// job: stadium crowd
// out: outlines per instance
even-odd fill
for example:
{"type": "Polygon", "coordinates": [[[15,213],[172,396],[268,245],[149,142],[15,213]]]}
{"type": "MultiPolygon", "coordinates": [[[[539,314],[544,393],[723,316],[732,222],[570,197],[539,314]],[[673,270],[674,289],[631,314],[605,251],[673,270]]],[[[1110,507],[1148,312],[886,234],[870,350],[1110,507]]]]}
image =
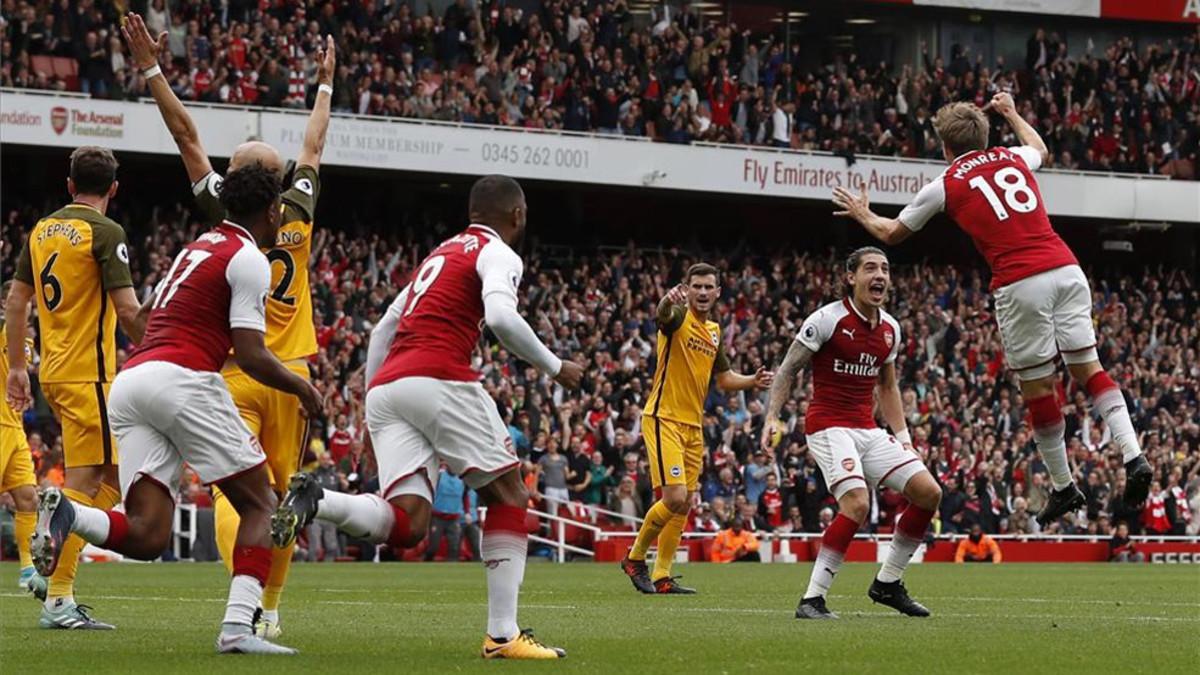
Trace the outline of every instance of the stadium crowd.
{"type": "MultiPolygon", "coordinates": [[[[653,503],[640,423],[655,364],[655,304],[697,256],[674,250],[642,250],[632,244],[555,259],[539,248],[527,258],[521,310],[554,351],[587,365],[583,391],[567,392],[487,339],[474,355],[485,384],[507,423],[535,501],[581,502],[637,518],[653,503]]],[[[913,441],[946,491],[933,531],[962,534],[978,523],[986,533],[1037,533],[1035,515],[1047,499],[1048,476],[1036,452],[1018,390],[1004,364],[984,278],[978,268],[921,264],[894,268],[890,312],[901,322],[903,346],[896,364],[913,441]]],[[[1072,386],[1063,391],[1069,447],[1076,478],[1088,498],[1086,507],[1049,526],[1051,532],[1109,537],[1121,521],[1135,533],[1196,534],[1200,526],[1200,450],[1200,290],[1185,269],[1145,269],[1092,278],[1102,360],[1130,398],[1130,410],[1156,477],[1151,499],[1143,510],[1129,511],[1120,502],[1124,469],[1103,422],[1086,408],[1084,394],[1072,386]]],[[[316,382],[329,395],[325,419],[315,420],[308,462],[327,487],[354,492],[379,489],[373,456],[364,434],[362,364],[369,332],[425,253],[454,230],[433,218],[414,236],[360,235],[317,228],[311,274],[320,353],[311,360],[316,382]]],[[[703,422],[707,453],[700,500],[691,529],[714,531],[736,518],[750,531],[820,532],[837,509],[805,444],[804,417],[812,380],[803,375],[785,411],[789,431],[774,452],[759,451],[765,393],[709,394],[703,422]]],[[[842,293],[840,255],[752,251],[705,258],[724,270],[719,318],[734,370],[745,372],[778,363],[805,316],[842,293]]],[[[183,207],[157,209],[130,243],[137,294],[145,298],[180,247],[198,234],[199,225],[183,207]]],[[[61,448],[53,418],[44,410],[26,416],[41,482],[62,484],[61,448]]],[[[473,498],[460,482],[446,480],[435,501],[436,523],[452,541],[476,524],[473,498]]],[[[9,207],[4,216],[4,277],[10,276],[14,250],[38,216],[37,209],[9,207]]],[[[887,529],[901,506],[899,495],[878,492],[867,527],[887,529]]],[[[185,478],[183,499],[207,506],[210,495],[193,477],[185,478]]],[[[604,526],[629,526],[618,517],[590,515],[604,526]]]]}
{"type": "MultiPolygon", "coordinates": [[[[145,79],[135,69],[117,30],[120,12],[131,6],[144,14],[153,34],[167,33],[163,69],[180,99],[303,108],[316,92],[315,50],[323,34],[335,35],[341,56],[334,88],[334,110],[343,112],[640,136],[681,144],[698,140],[834,151],[846,155],[867,154],[941,158],[931,123],[932,114],[947,101],[970,100],[982,105],[999,89],[1012,90],[1025,117],[1040,131],[1053,153],[1052,165],[1064,168],[1157,174],[1194,179],[1200,140],[1200,33],[1184,31],[1165,43],[1135,44],[1131,38],[1070,51],[1058,34],[1039,30],[1029,39],[1025,61],[988,63],[961,45],[952,45],[948,61],[924,51],[920,64],[863,63],[855,54],[831,56],[820,66],[805,61],[800,45],[701,17],[685,4],[635,18],[624,1],[543,0],[538,10],[525,13],[497,0],[453,0],[440,16],[403,0],[289,0],[272,2],[184,0],[119,2],[3,0],[0,85],[44,89],[74,88],[103,98],[134,99],[148,95],[145,79]],[[77,61],[78,78],[65,78],[35,67],[38,56],[63,57],[77,61]]],[[[993,132],[995,144],[1012,142],[1012,132],[1004,124],[993,132]]]]}

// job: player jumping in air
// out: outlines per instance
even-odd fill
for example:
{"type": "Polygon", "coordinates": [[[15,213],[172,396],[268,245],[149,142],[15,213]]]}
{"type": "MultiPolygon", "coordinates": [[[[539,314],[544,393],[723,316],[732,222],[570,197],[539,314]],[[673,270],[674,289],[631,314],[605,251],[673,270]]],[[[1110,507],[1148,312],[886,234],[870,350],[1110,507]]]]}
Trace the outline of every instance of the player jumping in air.
{"type": "Polygon", "coordinates": [[[550,659],[565,657],[564,650],[542,645],[517,625],[517,600],[527,557],[526,511],[528,496],[506,427],[471,366],[471,354],[479,340],[484,322],[510,351],[569,389],[581,384],[582,367],[551,354],[516,310],[524,262],[514,250],[525,232],[527,207],[524,193],[514,179],[490,175],[475,182],[469,196],[470,227],[433,249],[375,327],[368,347],[366,417],[378,464],[382,495],[346,495],[323,489],[311,474],[296,474],[272,524],[276,545],[288,544],[314,517],[332,523],[355,537],[401,547],[414,547],[428,532],[434,487],[440,461],[477,491],[487,510],[481,549],[488,585],[488,626],[482,649],[483,658],[550,659]]]}
{"type": "Polygon", "coordinates": [[[1008,367],[1017,374],[1032,423],[1036,444],[1049,470],[1054,490],[1036,519],[1044,526],[1086,503],[1084,495],[1073,482],[1064,440],[1065,421],[1057,394],[1055,360],[1060,354],[1075,382],[1082,383],[1122,453],[1126,472],[1125,504],[1134,508],[1147,498],[1153,473],[1141,450],[1122,391],[1099,363],[1091,311],[1091,294],[1088,282],[1071,251],[1052,229],[1034,174],[1048,156],[1047,148],[1035,129],[1016,112],[1011,94],[997,93],[987,107],[1003,115],[1023,145],[1010,148],[987,148],[989,123],[984,111],[967,102],[946,104],[933,120],[949,167],[924,187],[897,218],[884,218],[871,211],[866,192],[856,195],[835,187],[833,201],[841,210],[834,214],[853,218],[878,239],[896,245],[921,229],[936,212],[945,211],[973,240],[991,267],[995,311],[1008,367]]]}
{"type": "Polygon", "coordinates": [[[851,288],[851,296],[822,307],[807,318],[787,352],[771,391],[761,445],[769,447],[783,427],[778,415],[793,389],[799,370],[812,364],[814,395],[807,412],[805,430],[809,449],[816,459],[828,487],[838,502],[838,514],[824,533],[808,587],[796,611],[797,619],[832,619],[838,616],[827,608],[825,598],[855,534],[867,516],[870,503],[869,490],[881,484],[903,494],[910,503],[899,518],[887,557],[868,593],[872,600],[911,616],[929,616],[929,610],[909,597],[901,578],[940,503],[942,491],[911,446],[894,362],[902,340],[898,322],[882,309],[891,285],[888,259],[882,250],[869,246],[853,252],[846,261],[846,279],[851,288]],[[880,413],[892,433],[878,427],[874,415],[875,393],[878,397],[880,413]]]}
{"type": "MultiPolygon", "coordinates": [[[[140,341],[146,324],[133,289],[124,229],[104,214],[118,189],[116,159],[108,148],[82,146],[72,153],[67,187],[73,202],[37,222],[17,259],[15,278],[6,303],[8,372],[7,399],[14,411],[23,411],[33,403],[25,353],[30,302],[36,296],[42,360],[39,375],[40,388],[61,424],[65,471],[64,496],[77,503],[107,509],[119,503],[117,456],[107,413],[108,388],[116,372],[116,323],[135,343],[140,341]]],[[[110,629],[114,626],[90,618],[87,606],[75,603],[74,581],[83,540],[73,536],[61,552],[61,560],[43,597],[38,587],[33,589],[44,601],[39,624],[45,629],[110,629]]]]}
{"type": "MultiPolygon", "coordinates": [[[[18,587],[44,599],[48,587],[47,580],[36,573],[30,553],[30,538],[33,532],[36,519],[37,497],[36,489],[37,485],[32,457],[20,413],[5,402],[0,402],[0,494],[9,493],[15,505],[14,530],[19,559],[18,587]]],[[[7,381],[9,369],[6,351],[0,351],[0,381],[7,381]]],[[[27,365],[33,361],[33,339],[26,338],[24,352],[27,365]]],[[[0,344],[6,344],[7,340],[5,321],[0,316],[0,344]]],[[[11,280],[5,282],[0,295],[7,296],[12,284],[11,280]]]]}
{"type": "MultiPolygon", "coordinates": [[[[296,375],[309,379],[307,359],[317,351],[308,268],[313,244],[314,215],[320,188],[318,170],[330,117],[331,85],[336,68],[333,38],[327,38],[314,54],[319,84],[294,173],[282,195],[283,218],[278,238],[262,249],[271,265],[271,288],[267,303],[266,345],[296,375]]],[[[282,496],[291,476],[302,464],[307,427],[298,401],[289,393],[265,386],[239,368],[236,363],[229,363],[222,373],[240,413],[266,453],[273,489],[282,496]]],[[[157,54],[162,52],[167,33],[160,35],[156,45],[140,16],[130,13],[123,30],[134,61],[144,73],[164,121],[179,148],[204,224],[214,226],[226,216],[217,196],[222,177],[214,171],[200,140],[197,128],[163,76],[157,74],[157,54]]],[[[294,549],[294,545],[273,551],[270,575],[263,596],[263,612],[255,627],[258,633],[274,640],[280,635],[279,605],[294,549]]],[[[238,530],[238,515],[219,488],[213,492],[217,544],[227,569],[232,572],[234,543],[238,530]]],[[[278,152],[265,142],[248,142],[236,148],[230,161],[229,170],[257,161],[282,173],[284,167],[278,152]]]]}
{"type": "Polygon", "coordinates": [[[275,505],[263,451],[240,417],[220,372],[231,350],[242,370],[262,383],[297,396],[309,414],[321,413],[321,396],[306,379],[290,371],[265,347],[265,300],[270,280],[269,263],[258,247],[274,242],[281,217],[278,172],[255,162],[230,172],[221,191],[221,201],[229,218],[182,249],[152,297],[146,335],[113,383],[109,415],[123,455],[120,470],[124,512],[72,504],[54,487],[43,492],[33,544],[34,563],[44,575],[53,572],[67,537],[73,532],[89,542],[139,560],[155,560],[169,544],[177,493],[185,461],[207,485],[218,485],[240,515],[229,596],[217,648],[221,653],[290,654],[295,652],[254,635],[253,623],[271,563],[269,520],[275,505]]]}
{"type": "Polygon", "coordinates": [[[703,468],[704,449],[701,419],[710,383],[714,374],[717,386],[727,392],[770,387],[773,374],[761,367],[753,376],[733,372],[722,345],[720,326],[709,318],[720,296],[717,268],[700,262],[688,269],[683,283],[671,289],[658,305],[657,367],[642,423],[653,486],[661,491],[661,497],[648,511],[633,546],[620,565],[636,589],[644,593],[691,594],[696,590],[679,585],[670,572],[703,468]],[[657,538],[658,546],[653,577],[648,572],[646,558],[649,547],[657,538]]]}

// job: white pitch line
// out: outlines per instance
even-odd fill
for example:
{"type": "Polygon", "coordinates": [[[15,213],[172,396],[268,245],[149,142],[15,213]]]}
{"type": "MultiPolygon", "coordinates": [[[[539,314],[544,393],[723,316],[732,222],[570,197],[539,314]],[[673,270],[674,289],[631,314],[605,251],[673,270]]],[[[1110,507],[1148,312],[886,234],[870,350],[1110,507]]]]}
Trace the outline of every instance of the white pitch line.
{"type": "MultiPolygon", "coordinates": [[[[1177,607],[1200,608],[1200,603],[1180,602],[1165,602],[1138,600],[1061,599],[1015,597],[1011,598],[993,597],[959,596],[927,596],[922,594],[921,599],[940,600],[954,600],[992,602],[1000,603],[1015,602],[1073,605],[1141,605],[1161,607],[1177,607]]],[[[842,599],[847,598],[851,599],[859,597],[854,595],[830,595],[829,597],[842,599]]]]}
{"type": "MultiPolygon", "coordinates": [[[[1002,619],[1018,621],[1041,619],[1058,621],[1085,620],[1200,623],[1200,617],[1169,617],[1145,615],[1079,615],[1057,614],[995,614],[940,612],[935,611],[933,618],[967,618],[1002,619]]],[[[318,600],[310,604],[348,606],[376,606],[401,607],[413,610],[426,609],[436,611],[451,607],[486,608],[486,603],[413,603],[402,602],[318,600]]],[[[709,614],[776,615],[784,615],[786,611],[763,608],[720,608],[680,607],[676,606],[670,610],[674,612],[709,614]]],[[[223,598],[195,598],[151,596],[97,595],[91,597],[100,600],[170,602],[225,603],[223,598]]],[[[564,610],[578,611],[585,608],[573,605],[522,604],[524,609],[564,610]]],[[[890,612],[876,612],[846,611],[845,617],[887,617],[903,618],[901,614],[890,612]]],[[[26,594],[0,593],[0,597],[11,598],[27,598],[26,594]]],[[[830,596],[837,598],[857,596],[830,596]]]]}

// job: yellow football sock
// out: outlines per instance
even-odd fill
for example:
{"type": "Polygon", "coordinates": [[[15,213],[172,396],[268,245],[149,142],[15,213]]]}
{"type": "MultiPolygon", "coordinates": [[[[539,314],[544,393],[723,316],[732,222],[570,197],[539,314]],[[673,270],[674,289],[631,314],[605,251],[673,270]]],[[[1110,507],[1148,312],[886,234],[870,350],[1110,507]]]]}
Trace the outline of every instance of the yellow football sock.
{"type": "MultiPolygon", "coordinates": [[[[73,596],[74,584],[78,566],[80,553],[85,545],[85,541],[77,535],[72,534],[67,539],[63,546],[55,572],[49,577],[48,600],[73,596]]],[[[93,506],[93,499],[81,492],[65,487],[62,491],[71,501],[88,506],[93,506]]]]}
{"type": "Polygon", "coordinates": [[[109,510],[113,508],[122,501],[120,492],[117,488],[105,483],[101,483],[96,496],[92,499],[92,505],[97,508],[104,510],[109,510]]]}
{"type": "Polygon", "coordinates": [[[289,573],[292,557],[295,547],[295,541],[290,545],[284,548],[272,548],[272,560],[267,583],[264,589],[261,603],[264,611],[276,611],[279,607],[281,595],[289,573]]]}
{"type": "Polygon", "coordinates": [[[21,569],[32,565],[30,546],[31,538],[35,529],[37,516],[36,512],[17,512],[14,516],[14,534],[17,544],[21,569]]]}
{"type": "Polygon", "coordinates": [[[673,514],[659,534],[657,555],[651,580],[656,581],[670,576],[671,567],[687,521],[687,514],[673,514]]]}
{"type": "Polygon", "coordinates": [[[215,538],[221,558],[229,574],[233,573],[233,551],[235,547],[240,518],[236,511],[228,500],[219,489],[214,486],[213,491],[213,502],[215,526],[215,538]]]}
{"type": "Polygon", "coordinates": [[[656,502],[647,513],[633,546],[628,555],[631,560],[645,560],[647,552],[651,544],[658,538],[659,534],[673,515],[661,500],[656,502]]]}

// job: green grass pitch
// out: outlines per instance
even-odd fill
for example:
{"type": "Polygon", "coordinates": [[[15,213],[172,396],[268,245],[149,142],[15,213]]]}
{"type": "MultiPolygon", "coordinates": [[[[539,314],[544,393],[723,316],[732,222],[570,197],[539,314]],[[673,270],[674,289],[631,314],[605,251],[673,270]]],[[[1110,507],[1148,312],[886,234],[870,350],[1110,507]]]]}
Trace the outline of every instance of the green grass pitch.
{"type": "Polygon", "coordinates": [[[796,621],[792,614],[811,565],[681,565],[676,570],[701,591],[696,597],[638,595],[615,564],[530,564],[523,589],[521,621],[547,643],[567,648],[569,657],[561,663],[484,662],[477,656],[486,622],[484,571],[478,564],[295,564],[282,606],[283,643],[302,650],[297,658],[218,656],[212,651],[226,591],[226,575],[218,564],[97,564],[81,566],[78,600],[94,606],[96,617],[119,625],[115,632],[58,632],[38,629],[38,603],[17,593],[15,565],[0,566],[0,673],[146,673],[399,672],[506,671],[702,673],[766,672],[922,673],[1021,672],[1074,673],[1200,673],[1200,568],[1186,565],[1063,565],[1005,564],[997,566],[914,565],[906,578],[911,592],[934,611],[932,619],[910,619],[871,603],[864,593],[877,566],[851,563],[838,576],[829,603],[843,619],[818,623],[796,621]]]}

